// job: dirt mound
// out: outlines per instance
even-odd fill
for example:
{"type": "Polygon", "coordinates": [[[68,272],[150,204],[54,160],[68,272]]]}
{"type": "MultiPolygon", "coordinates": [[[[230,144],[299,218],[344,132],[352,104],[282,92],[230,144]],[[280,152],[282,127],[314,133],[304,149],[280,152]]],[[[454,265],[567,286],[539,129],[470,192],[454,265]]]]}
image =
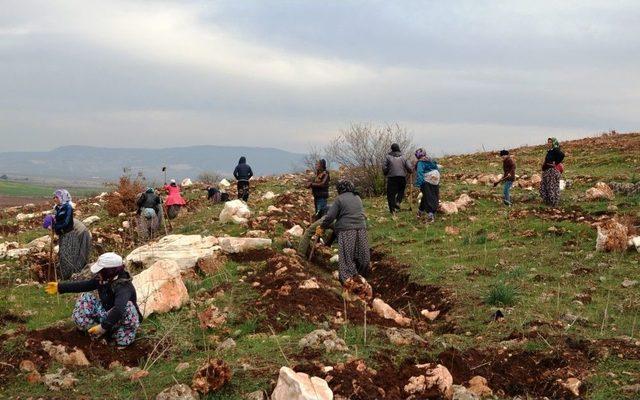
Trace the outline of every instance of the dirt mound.
{"type": "Polygon", "coordinates": [[[25,346],[32,350],[37,356],[42,358],[42,363],[48,363],[50,360],[50,356],[42,350],[41,341],[50,341],[55,345],[61,344],[70,349],[76,347],[82,350],[91,364],[98,365],[107,368],[112,361],[117,361],[124,366],[128,366],[132,367],[139,366],[141,360],[145,359],[151,351],[152,347],[150,343],[144,340],[137,340],[134,344],[123,350],[118,350],[114,344],[106,344],[101,340],[94,340],[84,333],[74,328],[60,328],[50,327],[42,330],[28,332],[25,346]]]}

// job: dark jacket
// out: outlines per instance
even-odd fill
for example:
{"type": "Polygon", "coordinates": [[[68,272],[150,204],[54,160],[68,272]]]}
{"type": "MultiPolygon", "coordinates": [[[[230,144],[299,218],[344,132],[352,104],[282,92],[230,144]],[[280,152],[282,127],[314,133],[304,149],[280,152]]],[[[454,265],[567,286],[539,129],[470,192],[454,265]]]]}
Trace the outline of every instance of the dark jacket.
{"type": "Polygon", "coordinates": [[[366,229],[366,219],[362,202],[360,197],[350,192],[339,194],[329,209],[321,226],[325,229],[329,228],[335,220],[334,232],[349,230],[353,230],[366,229]]]}
{"type": "Polygon", "coordinates": [[[547,151],[542,169],[544,171],[553,168],[558,164],[563,162],[565,155],[559,148],[554,148],[547,151]]]}
{"type": "Polygon", "coordinates": [[[503,176],[502,180],[505,181],[509,181],[513,182],[515,179],[516,170],[516,166],[515,162],[511,157],[507,157],[507,158],[503,160],[503,176]]]}
{"type": "Polygon", "coordinates": [[[73,209],[70,203],[66,203],[61,205],[57,205],[55,208],[55,216],[54,229],[57,235],[61,235],[69,232],[73,230],[74,225],[73,220],[73,209]]]}
{"type": "Polygon", "coordinates": [[[313,197],[317,199],[324,198],[328,198],[329,196],[330,175],[328,171],[319,172],[311,183],[311,186],[313,197]]]}
{"type": "Polygon", "coordinates": [[[383,168],[383,172],[386,177],[405,177],[411,172],[412,168],[408,160],[404,157],[402,153],[398,151],[392,151],[386,156],[383,168]]]}
{"type": "Polygon", "coordinates": [[[138,215],[142,209],[147,208],[151,208],[155,210],[157,215],[161,214],[160,213],[160,204],[161,202],[159,197],[154,193],[143,193],[139,198],[137,202],[138,210],[138,215]]]}
{"type": "Polygon", "coordinates": [[[248,181],[253,175],[252,169],[246,162],[245,157],[241,157],[238,164],[234,170],[233,174],[236,180],[241,181],[248,181]]]}
{"type": "Polygon", "coordinates": [[[131,277],[127,271],[122,271],[115,280],[107,283],[101,284],[97,276],[91,279],[83,281],[75,281],[59,282],[58,289],[58,293],[76,293],[87,292],[97,290],[99,298],[104,308],[108,313],[106,319],[101,323],[102,329],[109,330],[124,317],[125,310],[128,302],[131,301],[134,305],[142,321],[143,316],[138,307],[136,292],[131,277]]]}

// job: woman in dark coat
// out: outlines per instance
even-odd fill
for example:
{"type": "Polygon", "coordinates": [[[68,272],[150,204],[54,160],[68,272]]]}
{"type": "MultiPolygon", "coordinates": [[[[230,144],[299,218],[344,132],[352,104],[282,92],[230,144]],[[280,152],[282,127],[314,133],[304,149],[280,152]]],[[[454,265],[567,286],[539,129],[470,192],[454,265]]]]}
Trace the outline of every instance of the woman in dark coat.
{"type": "Polygon", "coordinates": [[[91,266],[91,272],[97,275],[91,279],[83,281],[52,282],[46,283],[45,290],[48,294],[54,295],[58,293],[82,293],[77,300],[72,315],[73,321],[80,330],[85,331],[94,336],[106,336],[114,340],[117,345],[123,347],[128,346],[134,342],[137,330],[142,320],[142,315],[138,309],[136,291],[130,275],[125,269],[122,258],[114,253],[106,253],[101,255],[96,263],[91,266]],[[91,292],[97,291],[97,296],[91,292]]]}
{"type": "Polygon", "coordinates": [[[160,228],[162,220],[161,200],[158,195],[156,195],[153,188],[149,187],[145,192],[140,195],[137,201],[137,218],[138,236],[143,242],[153,238],[160,228]]]}
{"type": "Polygon", "coordinates": [[[420,220],[426,214],[427,218],[427,222],[433,222],[437,211],[439,207],[439,193],[440,175],[439,168],[436,161],[428,156],[425,150],[421,148],[414,153],[417,159],[416,167],[416,179],[415,186],[420,188],[422,195],[417,216],[420,220]]]}
{"type": "Polygon", "coordinates": [[[75,273],[82,271],[86,265],[91,251],[91,234],[82,222],[74,218],[74,212],[70,194],[66,189],[59,189],[54,192],[54,200],[56,204],[54,209],[55,215],[46,217],[43,226],[48,229],[52,229],[58,235],[59,253],[59,262],[57,266],[61,279],[68,279],[75,273]]]}
{"type": "Polygon", "coordinates": [[[548,148],[542,167],[542,179],[540,187],[540,194],[545,205],[556,207],[558,205],[560,200],[560,182],[561,174],[564,170],[563,163],[565,156],[563,152],[561,151],[559,141],[555,138],[549,138],[547,142],[548,148]]]}

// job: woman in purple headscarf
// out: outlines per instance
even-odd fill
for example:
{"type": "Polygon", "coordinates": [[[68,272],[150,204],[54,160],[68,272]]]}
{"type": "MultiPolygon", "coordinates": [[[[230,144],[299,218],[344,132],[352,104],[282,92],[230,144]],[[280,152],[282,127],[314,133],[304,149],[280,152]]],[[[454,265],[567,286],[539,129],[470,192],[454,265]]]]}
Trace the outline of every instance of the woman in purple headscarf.
{"type": "Polygon", "coordinates": [[[86,266],[91,250],[91,234],[82,222],[74,218],[73,207],[71,201],[71,197],[68,191],[64,189],[59,189],[54,192],[54,201],[56,204],[54,209],[55,215],[46,217],[43,226],[48,229],[52,229],[58,235],[59,251],[59,262],[57,266],[61,279],[68,279],[75,273],[79,272],[86,266]]]}

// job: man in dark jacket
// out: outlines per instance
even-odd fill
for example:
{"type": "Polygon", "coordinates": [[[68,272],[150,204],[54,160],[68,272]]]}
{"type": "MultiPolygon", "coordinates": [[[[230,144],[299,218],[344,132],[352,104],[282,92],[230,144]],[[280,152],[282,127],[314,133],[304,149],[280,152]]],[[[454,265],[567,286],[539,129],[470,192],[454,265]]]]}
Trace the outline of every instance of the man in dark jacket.
{"type": "Polygon", "coordinates": [[[329,196],[329,190],[330,178],[325,159],[320,159],[316,164],[316,175],[312,181],[306,186],[312,189],[312,193],[314,198],[315,213],[314,218],[317,220],[320,216],[321,211],[327,206],[327,200],[329,196]]]}
{"type": "Polygon", "coordinates": [[[503,203],[508,206],[512,206],[510,195],[510,191],[513,184],[515,180],[516,172],[516,166],[515,162],[511,157],[507,150],[500,150],[500,156],[503,161],[503,177],[498,181],[494,183],[494,187],[495,187],[502,182],[504,182],[503,193],[503,203]]]}
{"type": "Polygon", "coordinates": [[[142,315],[138,309],[136,292],[131,277],[124,267],[122,258],[114,253],[106,253],[101,255],[96,263],[91,266],[91,272],[97,275],[93,279],[82,281],[52,282],[46,283],[45,290],[48,294],[54,295],[58,293],[82,293],[76,303],[72,316],[77,327],[93,336],[101,336],[107,334],[121,347],[128,346],[134,342],[137,330],[142,320],[142,315]],[[98,292],[98,297],[91,293],[94,289],[98,292]]]}
{"type": "Polygon", "coordinates": [[[238,197],[239,198],[246,202],[249,196],[249,182],[253,174],[251,167],[246,163],[246,157],[242,156],[239,160],[239,162],[235,169],[233,173],[234,176],[237,181],[238,197]]]}
{"type": "Polygon", "coordinates": [[[404,197],[404,193],[406,188],[407,174],[411,172],[412,168],[409,162],[401,152],[398,144],[395,143],[391,145],[391,152],[386,156],[383,168],[383,172],[387,180],[387,198],[389,210],[393,214],[400,209],[400,205],[404,197]]]}

